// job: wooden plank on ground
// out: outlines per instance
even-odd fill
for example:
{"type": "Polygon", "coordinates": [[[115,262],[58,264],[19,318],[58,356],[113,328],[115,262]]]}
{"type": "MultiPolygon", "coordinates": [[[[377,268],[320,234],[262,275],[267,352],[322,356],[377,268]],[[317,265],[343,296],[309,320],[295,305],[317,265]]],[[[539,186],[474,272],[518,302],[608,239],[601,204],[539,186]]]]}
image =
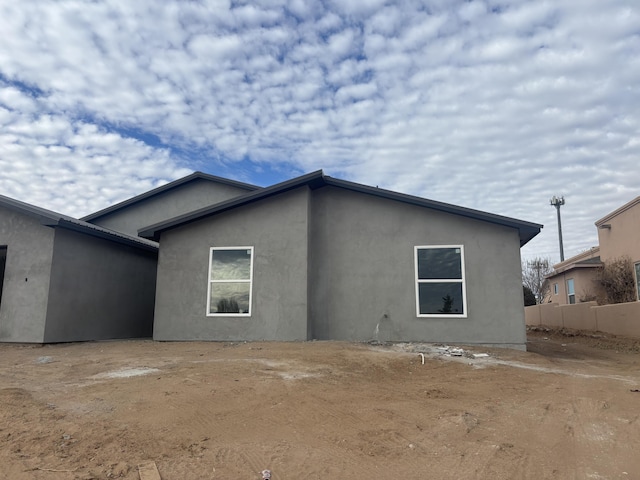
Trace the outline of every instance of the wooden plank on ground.
{"type": "Polygon", "coordinates": [[[153,461],[142,463],[138,465],[140,480],[161,480],[161,478],[156,465],[153,461]]]}

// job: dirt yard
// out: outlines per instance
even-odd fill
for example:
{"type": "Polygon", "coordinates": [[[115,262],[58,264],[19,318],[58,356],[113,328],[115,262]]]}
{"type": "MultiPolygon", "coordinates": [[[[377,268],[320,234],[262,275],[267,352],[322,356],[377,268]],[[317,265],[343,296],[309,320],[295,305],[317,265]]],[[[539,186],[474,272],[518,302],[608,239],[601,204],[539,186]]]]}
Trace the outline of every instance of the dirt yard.
{"type": "Polygon", "coordinates": [[[528,352],[463,347],[464,356],[448,356],[443,347],[423,345],[376,345],[333,342],[283,343],[155,343],[151,341],[122,341],[44,346],[0,345],[0,479],[139,479],[138,464],[153,460],[163,480],[260,480],[263,468],[272,470],[272,480],[333,479],[640,479],[640,341],[539,330],[530,332],[528,352]],[[472,353],[490,354],[473,359],[472,353]]]}

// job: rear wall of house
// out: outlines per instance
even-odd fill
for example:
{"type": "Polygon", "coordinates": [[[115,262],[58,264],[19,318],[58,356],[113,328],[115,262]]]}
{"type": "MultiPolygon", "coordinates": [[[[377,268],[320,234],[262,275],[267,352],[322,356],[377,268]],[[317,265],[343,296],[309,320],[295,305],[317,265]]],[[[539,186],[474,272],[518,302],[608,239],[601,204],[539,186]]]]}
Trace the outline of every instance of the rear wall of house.
{"type": "Polygon", "coordinates": [[[308,338],[307,325],[308,188],[302,188],[254,203],[161,233],[158,267],[157,296],[154,329],[154,340],[304,340],[308,338]],[[254,247],[253,291],[250,316],[207,316],[207,296],[210,247],[254,247]]]}
{"type": "Polygon", "coordinates": [[[44,342],[59,342],[148,337],[152,335],[156,274],[156,253],[120,244],[58,227],[56,231],[49,295],[49,302],[44,342]]]}
{"type": "Polygon", "coordinates": [[[525,348],[525,332],[520,260],[519,238],[517,230],[428,209],[330,187],[314,191],[311,207],[313,222],[310,239],[310,318],[313,338],[361,341],[418,341],[497,345],[525,348]],[[434,317],[417,317],[414,254],[414,246],[463,245],[464,251],[468,318],[434,317]]]}
{"type": "Polygon", "coordinates": [[[140,229],[183,214],[221,202],[248,192],[248,190],[221,183],[214,182],[201,179],[198,179],[177,187],[98,218],[89,222],[114,230],[136,236],[140,229]]]}
{"type": "Polygon", "coordinates": [[[49,284],[49,278],[52,258],[54,229],[40,225],[39,221],[31,217],[0,207],[0,246],[6,246],[6,261],[4,271],[4,278],[0,300],[0,342],[18,342],[39,343],[43,342],[49,284]]]}

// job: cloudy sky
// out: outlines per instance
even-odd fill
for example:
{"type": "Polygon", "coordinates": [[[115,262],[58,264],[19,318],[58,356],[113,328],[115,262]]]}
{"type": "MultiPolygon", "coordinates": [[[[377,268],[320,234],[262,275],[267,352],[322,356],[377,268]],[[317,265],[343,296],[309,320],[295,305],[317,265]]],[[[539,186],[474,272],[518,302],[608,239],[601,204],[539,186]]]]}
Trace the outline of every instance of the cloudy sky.
{"type": "Polygon", "coordinates": [[[383,0],[200,1],[0,0],[0,193],[73,216],[84,215],[197,170],[264,186],[321,168],[330,176],[545,224],[543,232],[522,250],[525,258],[541,256],[559,259],[555,209],[548,204],[552,195],[565,195],[566,205],[562,207],[565,256],[570,256],[598,243],[594,221],[640,194],[640,5],[637,0],[469,1],[445,0],[387,2],[383,0]]]}

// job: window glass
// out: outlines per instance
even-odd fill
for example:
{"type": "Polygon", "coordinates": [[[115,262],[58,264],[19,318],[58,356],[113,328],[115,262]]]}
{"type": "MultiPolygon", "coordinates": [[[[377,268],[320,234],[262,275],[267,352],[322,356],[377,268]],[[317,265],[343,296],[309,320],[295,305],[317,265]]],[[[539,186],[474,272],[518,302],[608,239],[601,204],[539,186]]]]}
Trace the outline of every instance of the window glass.
{"type": "Polygon", "coordinates": [[[419,314],[459,314],[463,313],[462,289],[462,283],[419,283],[419,314]]]}
{"type": "Polygon", "coordinates": [[[240,315],[249,316],[251,309],[252,277],[252,269],[253,247],[233,247],[217,248],[213,247],[210,251],[209,278],[207,315],[240,315]]]}
{"type": "Polygon", "coordinates": [[[557,295],[558,295],[559,289],[558,285],[556,282],[554,285],[554,294],[557,295]]]}
{"type": "Polygon", "coordinates": [[[635,266],[636,279],[637,293],[638,294],[637,299],[640,300],[640,263],[636,263],[635,266]]]}
{"type": "Polygon", "coordinates": [[[567,288],[568,300],[569,304],[575,304],[575,298],[574,281],[573,279],[569,279],[568,281],[567,279],[567,288]]]}
{"type": "Polygon", "coordinates": [[[211,285],[210,306],[210,313],[249,313],[250,283],[226,283],[214,283],[211,285]]]}
{"type": "Polygon", "coordinates": [[[246,279],[250,279],[251,259],[251,250],[241,249],[243,250],[213,250],[211,257],[211,280],[223,280],[246,279]]]}
{"type": "Polygon", "coordinates": [[[455,316],[462,317],[466,316],[466,304],[464,274],[463,246],[427,246],[415,248],[416,273],[416,288],[417,316],[455,316]]]}
{"type": "Polygon", "coordinates": [[[418,279],[461,279],[461,248],[429,248],[418,250],[418,279]]]}

